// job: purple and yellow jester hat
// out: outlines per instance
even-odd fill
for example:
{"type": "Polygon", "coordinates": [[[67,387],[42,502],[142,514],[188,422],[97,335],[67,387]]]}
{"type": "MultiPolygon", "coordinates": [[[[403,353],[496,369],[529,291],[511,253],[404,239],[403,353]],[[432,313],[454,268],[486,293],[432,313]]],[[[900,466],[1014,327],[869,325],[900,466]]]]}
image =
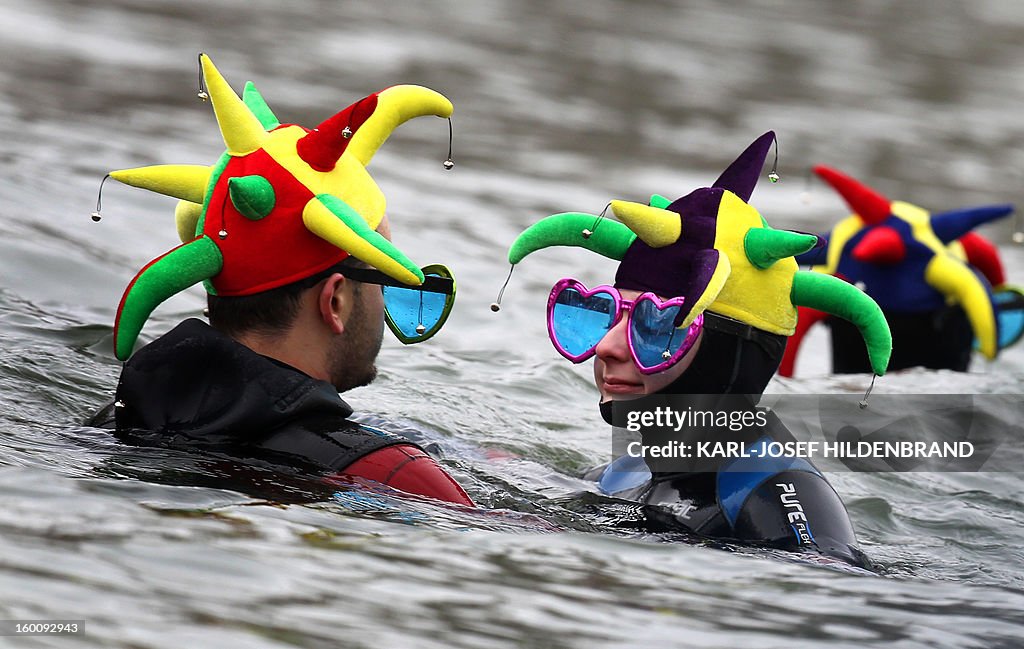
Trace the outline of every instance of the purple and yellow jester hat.
{"type": "Polygon", "coordinates": [[[616,288],[653,292],[663,297],[685,297],[683,327],[688,326],[704,310],[774,334],[792,336],[797,320],[797,305],[813,306],[853,321],[862,332],[875,373],[884,374],[891,350],[891,334],[881,310],[866,294],[837,278],[799,270],[793,256],[819,246],[818,236],[771,228],[755,208],[748,203],[775,135],[769,131],[753,142],[710,187],[700,188],[672,202],[655,194],[648,205],[614,200],[609,205],[620,223],[589,214],[572,212],[552,215],[532,225],[515,240],[507,254],[513,266],[535,250],[558,245],[579,246],[621,262],[614,279],[616,288]]]}
{"type": "MultiPolygon", "coordinates": [[[[816,271],[836,276],[859,286],[888,313],[919,313],[941,309],[949,303],[957,303],[963,307],[974,333],[979,351],[990,359],[997,355],[999,348],[998,316],[992,288],[1004,282],[1001,265],[994,248],[972,230],[978,226],[1010,215],[1014,209],[1012,204],[985,205],[932,214],[920,207],[903,201],[892,201],[873,189],[834,169],[819,165],[813,171],[840,194],[853,213],[835,225],[827,237],[828,246],[797,256],[799,263],[812,265],[816,271]]],[[[791,339],[784,366],[790,375],[803,334],[821,315],[801,310],[799,333],[791,339]]]]}
{"type": "Polygon", "coordinates": [[[375,230],[385,215],[385,198],[365,167],[394,129],[409,119],[427,114],[447,118],[454,111],[451,102],[439,93],[421,86],[397,85],[365,97],[310,130],[297,125],[281,124],[250,81],[239,98],[205,54],[200,55],[202,74],[227,151],[214,165],[158,165],[110,172],[110,176],[118,181],[181,199],[176,210],[176,225],[182,244],[148,263],[127,286],[118,309],[114,329],[115,355],[126,361],[146,320],[156,306],[173,295],[203,280],[210,295],[246,296],[298,281],[331,267],[351,255],[405,284],[420,285],[425,279],[419,267],[375,230]]]}

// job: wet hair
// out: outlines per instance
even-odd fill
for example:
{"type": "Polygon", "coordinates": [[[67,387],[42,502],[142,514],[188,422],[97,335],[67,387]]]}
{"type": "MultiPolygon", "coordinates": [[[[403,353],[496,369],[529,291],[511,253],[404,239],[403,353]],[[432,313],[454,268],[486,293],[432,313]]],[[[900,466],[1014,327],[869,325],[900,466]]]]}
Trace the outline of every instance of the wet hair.
{"type": "MultiPolygon", "coordinates": [[[[343,268],[364,268],[368,266],[354,257],[350,256],[325,270],[299,281],[256,294],[243,296],[225,296],[207,295],[207,307],[209,320],[212,327],[225,334],[233,337],[248,333],[258,333],[264,335],[272,335],[284,333],[291,327],[299,312],[302,294],[343,268]]],[[[354,290],[357,297],[361,287],[357,281],[354,290]]]]}

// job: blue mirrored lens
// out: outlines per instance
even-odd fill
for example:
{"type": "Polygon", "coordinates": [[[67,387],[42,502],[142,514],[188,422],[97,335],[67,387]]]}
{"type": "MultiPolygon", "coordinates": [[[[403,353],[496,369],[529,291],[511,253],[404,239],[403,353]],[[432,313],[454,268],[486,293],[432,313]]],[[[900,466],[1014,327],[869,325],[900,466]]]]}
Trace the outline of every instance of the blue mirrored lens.
{"type": "Polygon", "coordinates": [[[596,346],[613,325],[616,314],[615,302],[611,295],[604,293],[598,293],[588,297],[583,296],[574,288],[566,288],[559,293],[551,313],[551,330],[557,344],[573,356],[580,356],[596,346]]]}
{"type": "Polygon", "coordinates": [[[993,295],[997,308],[997,312],[999,332],[999,345],[1001,349],[1012,345],[1024,335],[1024,305],[1019,304],[1022,300],[1022,296],[1014,291],[1003,291],[993,295]]]}
{"type": "Polygon", "coordinates": [[[678,351],[686,338],[687,329],[676,329],[675,321],[680,312],[680,306],[674,306],[661,310],[650,299],[643,299],[634,304],[631,315],[630,326],[635,359],[643,368],[650,368],[665,362],[678,351]]]}
{"type": "Polygon", "coordinates": [[[427,292],[412,288],[389,286],[382,286],[385,308],[394,325],[406,336],[412,338],[424,335],[436,327],[445,313],[446,295],[441,293],[427,292]]]}

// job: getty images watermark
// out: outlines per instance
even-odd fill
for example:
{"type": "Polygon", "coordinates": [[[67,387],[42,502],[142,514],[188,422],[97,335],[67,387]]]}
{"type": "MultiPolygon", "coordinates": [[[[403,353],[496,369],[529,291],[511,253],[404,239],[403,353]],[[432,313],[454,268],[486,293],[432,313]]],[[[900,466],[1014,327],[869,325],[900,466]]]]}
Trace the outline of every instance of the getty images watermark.
{"type": "Polygon", "coordinates": [[[765,471],[806,468],[807,463],[829,471],[1018,471],[1024,460],[1024,395],[873,395],[867,408],[860,407],[859,395],[660,395],[613,404],[613,455],[643,459],[633,466],[657,472],[765,471]]]}

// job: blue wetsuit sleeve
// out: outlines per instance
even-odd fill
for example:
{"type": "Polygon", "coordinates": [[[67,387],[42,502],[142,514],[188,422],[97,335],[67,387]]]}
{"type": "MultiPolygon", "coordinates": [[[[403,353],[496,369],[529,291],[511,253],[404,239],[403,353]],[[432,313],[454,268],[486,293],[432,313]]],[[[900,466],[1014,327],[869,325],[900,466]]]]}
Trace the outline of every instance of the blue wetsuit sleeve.
{"type": "Polygon", "coordinates": [[[822,475],[813,472],[793,470],[781,472],[764,481],[750,493],[735,519],[734,530],[737,538],[761,541],[782,549],[818,551],[825,555],[841,559],[852,564],[862,566],[867,561],[858,547],[857,540],[846,509],[837,493],[822,475]]]}

